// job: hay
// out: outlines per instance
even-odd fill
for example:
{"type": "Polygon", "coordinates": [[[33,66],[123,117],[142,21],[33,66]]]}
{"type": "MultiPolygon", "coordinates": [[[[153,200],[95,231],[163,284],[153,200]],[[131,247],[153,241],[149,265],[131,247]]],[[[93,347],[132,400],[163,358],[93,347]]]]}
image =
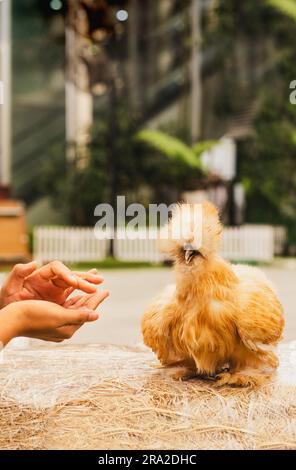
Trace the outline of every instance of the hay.
{"type": "Polygon", "coordinates": [[[256,449],[296,449],[296,342],[280,348],[281,364],[278,375],[272,383],[259,390],[225,388],[218,390],[203,381],[180,383],[173,381],[170,376],[173,371],[156,368],[157,362],[152,354],[144,348],[135,349],[110,346],[62,347],[38,346],[29,350],[5,350],[4,360],[0,365],[0,449],[256,449]]]}

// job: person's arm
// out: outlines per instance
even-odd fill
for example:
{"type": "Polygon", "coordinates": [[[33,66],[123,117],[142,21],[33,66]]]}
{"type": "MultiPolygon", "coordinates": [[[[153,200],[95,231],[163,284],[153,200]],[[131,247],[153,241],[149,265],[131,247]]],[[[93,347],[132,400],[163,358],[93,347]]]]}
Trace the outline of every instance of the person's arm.
{"type": "Polygon", "coordinates": [[[109,293],[105,293],[90,295],[82,302],[74,301],[71,305],[67,304],[63,307],[56,304],[44,301],[22,301],[13,303],[0,310],[0,343],[5,346],[15,337],[22,336],[39,339],[47,341],[59,342],[71,338],[76,331],[85,323],[94,321],[98,319],[98,314],[94,311],[109,293]]]}

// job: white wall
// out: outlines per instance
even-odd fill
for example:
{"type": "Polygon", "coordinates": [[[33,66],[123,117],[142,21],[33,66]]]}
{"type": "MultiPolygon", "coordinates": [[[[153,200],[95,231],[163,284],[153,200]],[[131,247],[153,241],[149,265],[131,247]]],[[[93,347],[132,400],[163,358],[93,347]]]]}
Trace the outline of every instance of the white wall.
{"type": "Polygon", "coordinates": [[[11,105],[11,38],[11,0],[0,0],[0,185],[9,185],[10,181],[11,151],[11,115],[10,111],[11,105]]]}

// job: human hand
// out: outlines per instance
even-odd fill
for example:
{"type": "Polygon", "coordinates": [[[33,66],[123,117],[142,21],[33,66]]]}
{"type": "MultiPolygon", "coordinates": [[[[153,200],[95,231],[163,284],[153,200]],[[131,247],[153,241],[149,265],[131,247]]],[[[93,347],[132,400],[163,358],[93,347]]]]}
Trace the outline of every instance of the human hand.
{"type": "Polygon", "coordinates": [[[44,301],[22,301],[10,304],[0,311],[0,340],[5,346],[13,337],[22,336],[56,342],[61,342],[72,337],[75,332],[85,323],[94,321],[98,319],[98,314],[91,309],[91,305],[96,306],[102,301],[103,292],[99,300],[98,293],[94,295],[95,299],[88,303],[87,301],[80,307],[75,301],[71,307],[66,308],[50,302],[44,301]]]}
{"type": "Polygon", "coordinates": [[[63,305],[64,308],[72,309],[85,308],[92,310],[96,310],[99,305],[109,296],[109,292],[107,291],[101,291],[103,292],[98,292],[94,294],[90,294],[78,295],[67,300],[63,305]]]}
{"type": "Polygon", "coordinates": [[[58,261],[54,261],[38,269],[36,261],[26,264],[18,264],[15,266],[5,282],[1,290],[0,301],[0,309],[11,303],[26,300],[43,300],[56,303],[60,305],[64,304],[69,295],[77,288],[87,293],[92,293],[96,292],[96,286],[102,283],[103,279],[98,275],[96,270],[92,270],[86,273],[71,272],[64,264],[58,261]]]}

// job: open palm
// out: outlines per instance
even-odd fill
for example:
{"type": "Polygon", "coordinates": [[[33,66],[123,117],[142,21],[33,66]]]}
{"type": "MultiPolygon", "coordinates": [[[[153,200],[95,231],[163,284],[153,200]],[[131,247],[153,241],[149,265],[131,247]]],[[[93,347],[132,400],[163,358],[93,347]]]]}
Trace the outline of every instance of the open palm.
{"type": "Polygon", "coordinates": [[[86,309],[95,311],[100,304],[109,296],[109,292],[107,291],[101,291],[103,292],[98,292],[94,294],[88,294],[78,295],[71,298],[66,301],[63,305],[64,308],[69,309],[77,309],[86,308],[86,309]]]}

